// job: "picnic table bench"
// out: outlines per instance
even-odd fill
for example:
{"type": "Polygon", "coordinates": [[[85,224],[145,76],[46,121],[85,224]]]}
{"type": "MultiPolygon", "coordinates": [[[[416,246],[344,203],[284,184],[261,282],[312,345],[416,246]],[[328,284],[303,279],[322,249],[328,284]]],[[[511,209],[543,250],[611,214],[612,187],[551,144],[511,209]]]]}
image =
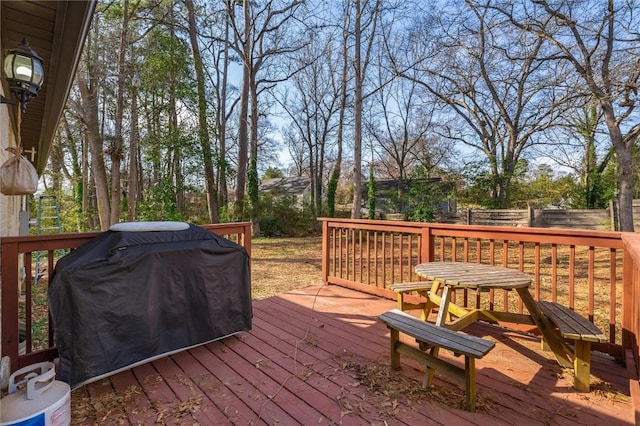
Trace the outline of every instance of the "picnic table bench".
{"type": "Polygon", "coordinates": [[[438,306],[429,299],[429,290],[432,286],[432,281],[421,281],[394,283],[390,285],[390,289],[396,292],[398,308],[403,311],[421,309],[421,318],[426,321],[432,308],[436,308],[438,306]],[[417,303],[408,302],[405,297],[410,293],[416,293],[426,299],[425,301],[417,303]]]}
{"type": "Polygon", "coordinates": [[[597,326],[573,310],[558,303],[545,301],[539,301],[538,304],[544,315],[546,315],[557,328],[561,336],[566,339],[574,340],[574,355],[573,359],[574,375],[574,386],[577,390],[590,391],[590,366],[591,342],[608,342],[607,338],[597,326]]]}
{"type": "Polygon", "coordinates": [[[466,407],[468,411],[475,411],[476,405],[476,384],[475,359],[483,357],[495,346],[494,342],[457,331],[452,330],[423,321],[397,309],[394,309],[379,315],[379,319],[386,324],[390,331],[391,366],[394,370],[400,368],[400,354],[407,356],[419,362],[425,363],[427,367],[423,387],[431,386],[433,375],[429,370],[437,370],[449,375],[465,383],[466,407]],[[439,348],[451,351],[457,356],[465,355],[465,367],[461,368],[437,357],[439,348]],[[400,341],[400,333],[413,337],[420,344],[420,348],[430,347],[429,353],[416,348],[400,341]]]}

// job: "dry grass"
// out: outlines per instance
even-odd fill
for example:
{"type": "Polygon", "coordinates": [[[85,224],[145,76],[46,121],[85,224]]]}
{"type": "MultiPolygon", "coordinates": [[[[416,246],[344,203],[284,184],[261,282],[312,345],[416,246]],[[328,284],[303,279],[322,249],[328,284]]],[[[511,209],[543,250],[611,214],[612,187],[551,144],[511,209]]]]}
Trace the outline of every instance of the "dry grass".
{"type": "Polygon", "coordinates": [[[291,290],[321,283],[321,237],[292,238],[261,238],[252,240],[251,247],[252,299],[258,300],[284,293],[291,290]]]}

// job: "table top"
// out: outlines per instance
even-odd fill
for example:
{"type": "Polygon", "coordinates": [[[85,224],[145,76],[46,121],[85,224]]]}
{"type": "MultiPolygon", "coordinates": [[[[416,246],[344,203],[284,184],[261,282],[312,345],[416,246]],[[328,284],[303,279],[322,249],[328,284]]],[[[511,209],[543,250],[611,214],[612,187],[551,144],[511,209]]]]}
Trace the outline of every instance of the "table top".
{"type": "Polygon", "coordinates": [[[473,263],[461,262],[430,262],[417,265],[416,270],[417,274],[429,280],[438,281],[443,285],[458,288],[469,288],[484,291],[492,289],[512,289],[528,287],[531,282],[531,277],[527,274],[513,269],[496,266],[473,263]]]}

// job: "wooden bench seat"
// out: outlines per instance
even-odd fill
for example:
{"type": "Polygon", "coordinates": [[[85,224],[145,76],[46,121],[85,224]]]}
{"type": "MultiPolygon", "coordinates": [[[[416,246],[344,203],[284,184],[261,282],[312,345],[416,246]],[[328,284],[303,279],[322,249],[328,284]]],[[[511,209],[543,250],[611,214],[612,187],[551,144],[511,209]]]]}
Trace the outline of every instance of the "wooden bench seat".
{"type": "Polygon", "coordinates": [[[600,329],[587,319],[583,317],[578,313],[558,303],[542,301],[537,303],[541,310],[557,328],[561,336],[565,339],[574,340],[574,386],[577,390],[590,391],[590,364],[591,342],[608,342],[607,338],[600,329]]]}
{"type": "Polygon", "coordinates": [[[394,283],[390,285],[389,288],[397,293],[397,297],[398,309],[403,311],[420,309],[422,311],[421,316],[423,320],[427,319],[431,309],[437,307],[429,300],[428,295],[429,291],[432,286],[432,281],[417,281],[413,282],[394,283]],[[416,293],[426,299],[425,301],[417,303],[411,303],[406,300],[406,295],[410,293],[416,293]]]}
{"type": "Polygon", "coordinates": [[[475,359],[483,357],[495,346],[494,342],[467,334],[431,324],[414,317],[397,309],[380,314],[378,318],[387,325],[390,330],[391,368],[396,369],[400,368],[400,354],[426,364],[427,370],[423,387],[430,386],[433,376],[428,369],[435,369],[451,376],[465,383],[466,407],[469,411],[475,411],[476,405],[476,388],[475,359]],[[465,369],[461,368],[437,357],[438,348],[450,350],[457,356],[465,355],[465,369]],[[426,345],[431,348],[428,353],[399,341],[399,332],[415,338],[421,346],[426,345]]]}

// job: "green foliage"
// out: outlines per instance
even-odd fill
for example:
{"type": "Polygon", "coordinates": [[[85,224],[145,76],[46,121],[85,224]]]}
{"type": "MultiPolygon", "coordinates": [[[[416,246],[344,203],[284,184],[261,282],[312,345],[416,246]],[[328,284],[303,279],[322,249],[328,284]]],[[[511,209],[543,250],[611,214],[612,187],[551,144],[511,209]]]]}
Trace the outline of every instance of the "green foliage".
{"type": "Polygon", "coordinates": [[[145,221],[183,221],[187,219],[178,213],[176,207],[176,187],[170,182],[165,180],[151,187],[145,197],[145,200],[138,207],[136,220],[145,221]]]}
{"type": "Polygon", "coordinates": [[[318,233],[319,227],[312,209],[307,207],[301,209],[296,204],[295,197],[269,194],[264,194],[260,198],[257,218],[262,236],[273,237],[296,237],[314,235],[318,233]]]}
{"type": "Polygon", "coordinates": [[[569,207],[577,209],[597,209],[608,208],[609,201],[616,198],[617,182],[617,172],[615,163],[610,163],[603,173],[594,173],[590,174],[588,182],[577,182],[572,180],[570,184],[570,198],[569,207]]]}
{"type": "Polygon", "coordinates": [[[517,208],[525,208],[528,204],[535,208],[544,208],[548,206],[562,207],[566,205],[568,195],[567,190],[566,183],[554,180],[553,171],[546,163],[538,166],[537,170],[531,175],[527,176],[527,169],[512,180],[511,191],[511,205],[508,207],[517,208]]]}
{"type": "Polygon", "coordinates": [[[462,169],[460,173],[464,180],[467,184],[463,192],[458,194],[458,199],[461,205],[476,206],[484,208],[498,208],[498,202],[493,194],[495,193],[495,178],[487,169],[486,165],[482,162],[473,162],[468,164],[462,169]]]}
{"type": "Polygon", "coordinates": [[[369,178],[367,188],[368,188],[367,197],[368,211],[368,215],[369,219],[375,219],[376,205],[376,201],[375,197],[376,191],[376,185],[374,173],[373,165],[370,165],[369,172],[369,178]]]}
{"type": "Polygon", "coordinates": [[[336,193],[339,179],[339,175],[336,169],[334,169],[329,180],[327,188],[327,213],[328,217],[335,217],[335,213],[336,193]]]}
{"type": "Polygon", "coordinates": [[[174,93],[179,99],[189,99],[194,103],[196,95],[196,91],[191,68],[192,58],[188,44],[184,41],[170,34],[165,28],[158,26],[150,32],[147,47],[150,53],[146,55],[141,67],[140,80],[143,86],[143,90],[150,93],[159,98],[165,97],[169,92],[174,93]]]}
{"type": "Polygon", "coordinates": [[[237,202],[230,202],[224,205],[219,205],[219,221],[222,223],[229,223],[236,222],[249,221],[250,219],[246,214],[248,211],[248,200],[245,198],[240,210],[237,202]]]}
{"type": "Polygon", "coordinates": [[[444,197],[438,193],[433,185],[426,185],[423,183],[415,183],[413,184],[409,184],[407,188],[408,196],[406,200],[407,205],[406,209],[407,215],[407,220],[415,222],[433,222],[438,208],[437,204],[440,199],[444,197]]]}
{"type": "Polygon", "coordinates": [[[265,172],[263,176],[263,179],[281,178],[285,177],[284,173],[278,168],[276,167],[270,166],[265,172]]]}

